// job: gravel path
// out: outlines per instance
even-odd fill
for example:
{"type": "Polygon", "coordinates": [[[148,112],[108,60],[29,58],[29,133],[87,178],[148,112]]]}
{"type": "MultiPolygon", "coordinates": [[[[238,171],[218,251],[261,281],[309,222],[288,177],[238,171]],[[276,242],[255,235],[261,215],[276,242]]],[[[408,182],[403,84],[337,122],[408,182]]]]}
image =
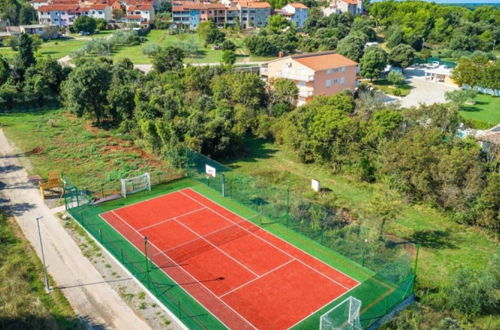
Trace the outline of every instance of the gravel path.
{"type": "Polygon", "coordinates": [[[15,217],[25,236],[30,242],[40,257],[41,254],[35,217],[43,215],[43,219],[40,223],[43,238],[45,257],[50,275],[59,287],[64,287],[62,291],[80,319],[87,323],[88,328],[123,329],[152,329],[149,325],[122,300],[118,293],[114,291],[92,264],[82,253],[80,249],[64,228],[62,224],[53,214],[40,197],[38,189],[28,182],[26,170],[20,165],[18,157],[0,129],[0,207],[7,207],[15,217]]]}

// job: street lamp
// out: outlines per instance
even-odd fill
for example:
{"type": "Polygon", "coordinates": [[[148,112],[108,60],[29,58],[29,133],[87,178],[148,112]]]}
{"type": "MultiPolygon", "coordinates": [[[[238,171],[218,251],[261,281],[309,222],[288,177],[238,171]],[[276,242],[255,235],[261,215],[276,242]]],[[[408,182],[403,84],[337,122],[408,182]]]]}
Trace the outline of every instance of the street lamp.
{"type": "Polygon", "coordinates": [[[42,239],[39,222],[39,221],[44,217],[40,216],[36,218],[38,230],[40,245],[42,257],[43,267],[44,272],[45,288],[47,293],[50,292],[50,288],[48,278],[47,271],[44,254],[42,239]]]}

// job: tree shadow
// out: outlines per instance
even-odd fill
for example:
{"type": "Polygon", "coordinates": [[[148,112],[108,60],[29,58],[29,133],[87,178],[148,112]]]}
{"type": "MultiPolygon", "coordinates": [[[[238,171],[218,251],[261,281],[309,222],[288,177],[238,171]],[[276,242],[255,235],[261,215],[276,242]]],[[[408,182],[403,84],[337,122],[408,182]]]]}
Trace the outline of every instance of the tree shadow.
{"type": "Polygon", "coordinates": [[[7,173],[19,170],[21,170],[23,167],[16,165],[7,165],[5,166],[0,166],[0,174],[3,173],[7,173]]]}
{"type": "Polygon", "coordinates": [[[21,315],[17,317],[0,317],[0,329],[8,330],[29,329],[52,329],[63,328],[79,330],[103,330],[107,329],[106,325],[97,323],[88,316],[78,316],[70,318],[65,317],[56,313],[47,318],[29,314],[21,315]]]}
{"type": "Polygon", "coordinates": [[[449,240],[450,236],[449,232],[444,231],[440,230],[421,230],[423,231],[418,231],[414,233],[410,236],[410,240],[421,245],[423,247],[431,248],[436,249],[441,249],[446,248],[453,249],[458,248],[453,244],[449,240]]]}
{"type": "Polygon", "coordinates": [[[251,137],[247,136],[244,141],[243,150],[237,154],[239,156],[230,156],[224,159],[223,160],[225,164],[233,168],[239,168],[234,163],[241,161],[248,162],[255,162],[261,159],[268,159],[272,157],[277,151],[266,147],[266,143],[272,142],[271,140],[267,139],[251,137]]]}
{"type": "Polygon", "coordinates": [[[36,207],[36,205],[31,203],[23,203],[7,204],[11,201],[4,199],[0,199],[0,209],[2,209],[6,211],[8,215],[16,216],[20,216],[26,212],[36,207]],[[4,205],[1,204],[6,204],[4,205]]]}
{"type": "Polygon", "coordinates": [[[471,112],[479,112],[483,110],[479,107],[482,106],[490,104],[488,103],[490,102],[478,101],[474,104],[468,105],[463,105],[460,110],[462,111],[471,112]]]}

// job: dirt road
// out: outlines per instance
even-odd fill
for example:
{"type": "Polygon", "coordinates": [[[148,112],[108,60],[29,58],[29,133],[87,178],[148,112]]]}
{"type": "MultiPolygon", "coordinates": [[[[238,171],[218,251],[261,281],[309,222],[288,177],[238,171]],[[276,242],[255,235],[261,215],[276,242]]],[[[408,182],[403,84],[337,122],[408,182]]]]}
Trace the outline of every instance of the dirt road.
{"type": "Polygon", "coordinates": [[[63,292],[78,316],[87,323],[88,328],[123,329],[150,329],[149,325],[136,314],[109,285],[86,257],[82,253],[80,249],[64,228],[62,223],[56,218],[42,200],[39,194],[38,189],[28,182],[27,174],[7,140],[2,130],[0,128],[0,207],[8,207],[19,223],[24,234],[36,251],[39,256],[41,256],[38,234],[35,217],[44,216],[40,223],[44,247],[45,257],[48,267],[48,271],[59,287],[64,287],[63,292]]]}

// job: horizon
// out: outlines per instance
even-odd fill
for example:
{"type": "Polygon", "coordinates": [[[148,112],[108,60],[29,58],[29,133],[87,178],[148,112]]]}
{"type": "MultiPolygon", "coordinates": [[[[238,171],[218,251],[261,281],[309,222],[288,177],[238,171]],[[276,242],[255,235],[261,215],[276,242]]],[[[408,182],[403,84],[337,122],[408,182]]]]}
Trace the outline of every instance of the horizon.
{"type": "MultiPolygon", "coordinates": [[[[423,0],[421,1],[430,2],[434,2],[440,4],[500,4],[500,0],[423,0]]],[[[370,2],[377,2],[386,1],[388,0],[373,0],[370,2]]],[[[396,0],[399,1],[406,1],[404,0],[396,0]]]]}

